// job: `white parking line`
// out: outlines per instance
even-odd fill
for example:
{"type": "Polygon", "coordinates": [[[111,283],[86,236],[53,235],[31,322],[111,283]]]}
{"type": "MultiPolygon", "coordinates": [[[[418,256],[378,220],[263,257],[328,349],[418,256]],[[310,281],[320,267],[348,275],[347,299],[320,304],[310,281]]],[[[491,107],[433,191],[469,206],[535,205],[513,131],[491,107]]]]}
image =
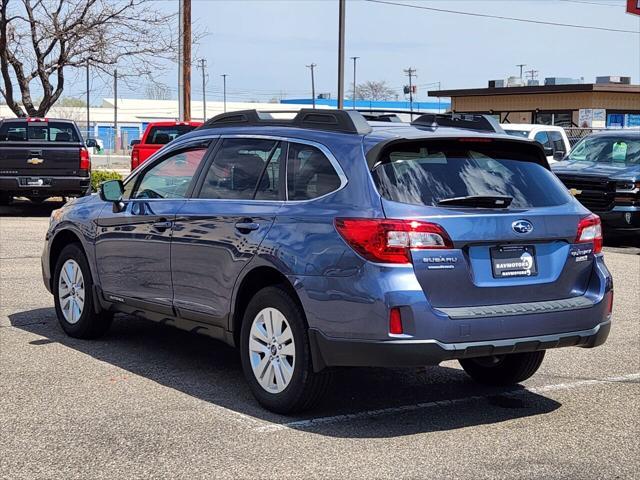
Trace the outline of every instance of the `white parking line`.
{"type": "Polygon", "coordinates": [[[484,395],[479,395],[454,399],[420,403],[360,412],[326,417],[322,417],[277,424],[264,425],[254,429],[259,432],[270,432],[292,428],[297,429],[309,428],[318,425],[323,425],[368,418],[390,415],[437,407],[446,407],[457,404],[468,403],[498,395],[515,396],[525,395],[531,393],[542,393],[560,390],[567,390],[586,386],[616,382],[622,382],[640,380],[640,372],[630,374],[600,379],[584,380],[568,383],[555,384],[503,392],[484,395]]]}

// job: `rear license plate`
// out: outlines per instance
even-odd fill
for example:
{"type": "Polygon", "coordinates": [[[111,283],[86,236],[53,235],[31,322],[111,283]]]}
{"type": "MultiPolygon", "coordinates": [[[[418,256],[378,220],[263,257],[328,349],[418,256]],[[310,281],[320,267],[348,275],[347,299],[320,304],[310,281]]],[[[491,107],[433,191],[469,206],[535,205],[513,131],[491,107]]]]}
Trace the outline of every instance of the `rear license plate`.
{"type": "Polygon", "coordinates": [[[20,179],[20,183],[22,186],[33,187],[37,187],[48,186],[50,183],[50,179],[46,179],[34,177],[24,177],[20,179]]]}
{"type": "Polygon", "coordinates": [[[492,268],[494,278],[523,277],[536,276],[537,272],[536,255],[534,246],[504,246],[500,247],[494,247],[490,249],[492,268]]]}

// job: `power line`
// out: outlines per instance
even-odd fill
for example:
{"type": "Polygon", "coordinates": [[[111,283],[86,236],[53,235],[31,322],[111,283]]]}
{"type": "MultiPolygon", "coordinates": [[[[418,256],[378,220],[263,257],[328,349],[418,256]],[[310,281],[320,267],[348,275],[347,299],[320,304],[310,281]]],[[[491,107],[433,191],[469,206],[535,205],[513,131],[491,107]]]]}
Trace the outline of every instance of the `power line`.
{"type": "Polygon", "coordinates": [[[394,2],[386,0],[364,0],[368,2],[397,6],[445,13],[469,16],[512,21],[526,23],[563,27],[585,29],[624,33],[640,34],[640,31],[627,30],[604,27],[560,23],[512,17],[494,15],[468,12],[453,10],[430,7],[419,5],[413,5],[394,2]]]}
{"type": "Polygon", "coordinates": [[[603,3],[595,2],[580,0],[559,0],[557,1],[570,3],[585,4],[603,6],[618,8],[620,9],[624,6],[620,4],[608,3],[603,3]]]}

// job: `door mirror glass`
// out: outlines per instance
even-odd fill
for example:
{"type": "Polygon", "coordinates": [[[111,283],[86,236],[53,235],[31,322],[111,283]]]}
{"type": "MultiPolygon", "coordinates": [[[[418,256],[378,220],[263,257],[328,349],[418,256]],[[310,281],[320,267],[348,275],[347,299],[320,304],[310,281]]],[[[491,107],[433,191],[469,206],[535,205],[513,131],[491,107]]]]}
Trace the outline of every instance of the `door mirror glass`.
{"type": "Polygon", "coordinates": [[[116,203],[121,201],[123,195],[124,189],[123,184],[121,180],[110,180],[103,182],[100,186],[100,197],[103,201],[112,202],[116,203]]]}
{"type": "Polygon", "coordinates": [[[91,138],[86,140],[86,146],[90,148],[95,148],[97,145],[97,143],[95,139],[94,139],[91,138]]]}
{"type": "Polygon", "coordinates": [[[140,140],[138,139],[133,139],[135,140],[131,140],[130,145],[132,147],[138,144],[140,144],[140,140]]]}
{"type": "Polygon", "coordinates": [[[546,156],[553,156],[554,154],[553,148],[548,147],[544,147],[544,152],[546,156]]]}
{"type": "Polygon", "coordinates": [[[559,161],[563,159],[565,155],[565,152],[560,150],[556,150],[553,156],[554,160],[555,160],[559,161]]]}

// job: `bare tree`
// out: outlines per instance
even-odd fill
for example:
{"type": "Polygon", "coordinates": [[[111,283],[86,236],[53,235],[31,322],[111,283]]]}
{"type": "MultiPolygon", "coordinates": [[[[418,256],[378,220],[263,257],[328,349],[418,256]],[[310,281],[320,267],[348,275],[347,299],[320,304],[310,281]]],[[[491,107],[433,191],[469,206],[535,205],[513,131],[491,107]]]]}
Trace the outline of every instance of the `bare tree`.
{"type": "Polygon", "coordinates": [[[0,0],[0,96],[17,116],[44,116],[60,97],[65,87],[65,74],[70,69],[83,68],[88,62],[94,72],[111,75],[117,65],[119,77],[129,75],[133,78],[152,77],[167,64],[166,60],[175,60],[176,38],[171,27],[177,15],[158,11],[149,0],[0,0]],[[42,97],[37,104],[33,99],[34,93],[42,97]]]}
{"type": "Polygon", "coordinates": [[[395,91],[384,81],[367,81],[356,86],[356,99],[376,101],[385,100],[389,100],[395,96],[395,91]]]}
{"type": "Polygon", "coordinates": [[[170,100],[172,97],[171,92],[168,86],[164,84],[156,82],[149,82],[145,87],[145,95],[147,99],[158,100],[170,100]]]}

